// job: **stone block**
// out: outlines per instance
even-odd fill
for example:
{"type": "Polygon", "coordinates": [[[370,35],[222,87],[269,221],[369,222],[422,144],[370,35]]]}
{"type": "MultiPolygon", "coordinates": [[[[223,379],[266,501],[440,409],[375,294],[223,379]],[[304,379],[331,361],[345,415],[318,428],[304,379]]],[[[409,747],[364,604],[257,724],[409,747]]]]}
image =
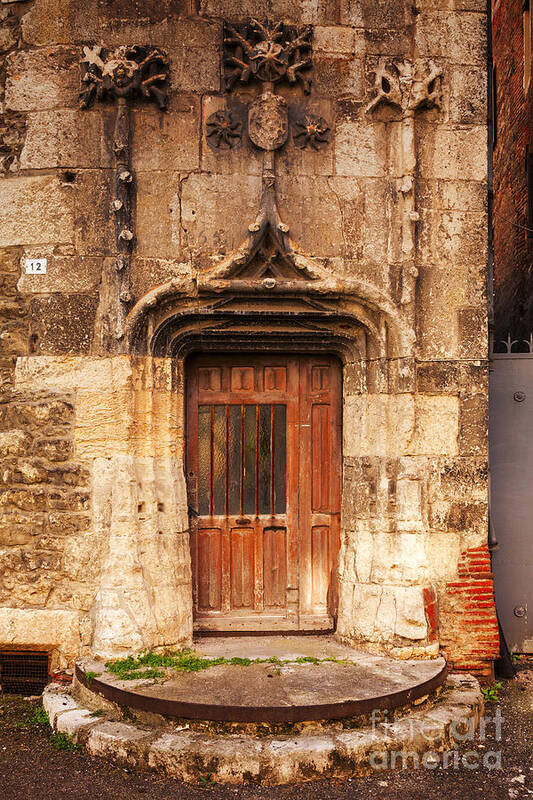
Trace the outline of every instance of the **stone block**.
{"type": "Polygon", "coordinates": [[[20,50],[13,53],[7,58],[7,71],[5,101],[7,109],[18,111],[40,111],[61,107],[70,108],[77,107],[78,101],[80,74],[79,69],[79,49],[72,47],[56,46],[33,50],[20,50]]]}
{"type": "Polygon", "coordinates": [[[486,188],[484,184],[476,181],[458,180],[443,180],[427,179],[422,175],[417,184],[417,205],[418,209],[426,208],[432,210],[442,209],[446,211],[470,211],[474,209],[480,212],[487,212],[487,201],[486,188]]]}
{"type": "Polygon", "coordinates": [[[373,584],[355,583],[353,591],[352,608],[343,608],[342,621],[339,617],[340,626],[339,635],[370,641],[392,641],[396,636],[417,641],[425,638],[427,631],[423,594],[422,588],[417,586],[408,587],[392,586],[384,586],[373,584]]]}
{"type": "Polygon", "coordinates": [[[313,775],[319,775],[326,772],[331,763],[336,744],[330,737],[311,736],[284,740],[272,739],[265,744],[263,758],[272,765],[273,779],[275,783],[289,783],[297,779],[300,769],[302,774],[313,775]]]}
{"type": "Polygon", "coordinates": [[[59,489],[49,489],[46,495],[46,504],[49,509],[57,510],[76,511],[89,511],[91,506],[91,496],[88,491],[80,490],[76,490],[72,491],[59,489]]]}
{"type": "Polygon", "coordinates": [[[457,394],[459,389],[460,373],[460,367],[455,361],[432,361],[432,362],[417,363],[417,390],[422,393],[427,394],[457,394]]]}
{"type": "Polygon", "coordinates": [[[45,690],[43,697],[43,706],[48,716],[50,727],[55,728],[57,717],[66,712],[79,711],[78,704],[70,694],[60,689],[58,684],[51,684],[45,690]]]}
{"type": "Polygon", "coordinates": [[[361,59],[355,58],[348,59],[336,56],[316,55],[314,61],[313,88],[319,94],[327,98],[350,97],[362,99],[365,92],[361,59]]]}
{"type": "Polygon", "coordinates": [[[74,407],[70,402],[53,398],[48,398],[31,401],[19,401],[13,405],[13,411],[15,418],[22,424],[34,427],[41,428],[51,425],[70,425],[74,418],[74,407]]]}
{"type": "Polygon", "coordinates": [[[375,394],[345,398],[344,451],[345,456],[383,456],[392,457],[396,455],[454,455],[457,451],[459,402],[457,397],[413,395],[401,395],[397,396],[375,394]]]}
{"type": "Polygon", "coordinates": [[[364,31],[366,50],[367,55],[376,56],[386,56],[394,58],[404,58],[409,57],[412,51],[412,36],[410,26],[403,26],[400,28],[380,28],[368,29],[364,31]]]}
{"type": "Polygon", "coordinates": [[[48,439],[35,439],[33,445],[33,454],[51,461],[67,461],[72,455],[73,444],[71,440],[62,438],[48,439]]]}
{"type": "Polygon", "coordinates": [[[314,28],[313,43],[313,49],[314,53],[340,54],[346,56],[354,55],[356,42],[356,34],[353,28],[348,26],[317,26],[314,28]]]}
{"type": "Polygon", "coordinates": [[[485,306],[482,307],[476,306],[474,307],[468,307],[458,310],[458,327],[460,350],[461,357],[483,359],[487,358],[488,350],[488,339],[487,310],[485,306]]]}
{"type": "Polygon", "coordinates": [[[487,219],[484,212],[444,211],[421,211],[421,218],[418,228],[418,255],[422,262],[440,265],[453,265],[455,272],[462,265],[485,265],[487,260],[487,219]]]}
{"type": "Polygon", "coordinates": [[[61,356],[36,356],[21,358],[17,361],[15,381],[18,390],[45,391],[72,393],[75,389],[93,391],[127,385],[131,378],[131,366],[129,356],[102,357],[104,358],[65,355],[61,356]]]}
{"type": "Polygon", "coordinates": [[[183,247],[182,243],[183,231],[180,222],[180,187],[183,183],[178,172],[167,172],[163,174],[157,171],[143,172],[137,173],[136,222],[135,226],[136,242],[136,256],[164,259],[182,258],[183,247]]]}
{"type": "Polygon", "coordinates": [[[37,247],[25,247],[21,260],[21,272],[17,287],[19,293],[28,295],[58,293],[64,294],[85,293],[94,292],[100,284],[103,264],[103,258],[99,256],[78,256],[74,247],[66,246],[55,247],[51,245],[44,245],[37,247]],[[26,275],[25,270],[25,259],[30,258],[43,258],[47,258],[47,273],[43,275],[26,275]]]}
{"type": "Polygon", "coordinates": [[[30,448],[31,439],[27,432],[20,430],[11,430],[0,433],[0,457],[15,456],[24,455],[28,453],[30,448]]]}
{"type": "MultiPolygon", "coordinates": [[[[202,174],[191,174],[181,183],[181,234],[183,238],[183,246],[188,249],[207,266],[211,264],[211,258],[215,255],[221,256],[228,255],[247,239],[247,228],[257,215],[261,193],[261,177],[253,175],[245,176],[237,175],[229,176],[202,174]]],[[[178,236],[179,220],[173,219],[173,237],[178,236]]]]}
{"type": "MultiPolygon", "coordinates": [[[[171,56],[172,69],[170,75],[171,88],[181,92],[203,93],[220,91],[221,85],[220,48],[221,36],[221,22],[214,23],[200,18],[181,18],[168,27],[169,39],[167,47],[171,56]]],[[[214,15],[218,16],[220,11],[214,15]]]]}
{"type": "Polygon", "coordinates": [[[466,277],[464,268],[452,272],[448,267],[420,264],[418,282],[418,349],[420,360],[441,360],[446,361],[458,357],[460,344],[458,325],[458,309],[466,304],[466,277]]]}
{"type": "Polygon", "coordinates": [[[447,58],[451,64],[486,66],[486,43],[487,35],[485,10],[481,13],[464,11],[454,12],[448,8],[444,9],[424,8],[418,16],[415,41],[420,58],[447,58]]]}
{"type": "Polygon", "coordinates": [[[172,259],[140,257],[136,257],[133,262],[131,273],[131,291],[134,297],[139,298],[155,287],[163,284],[174,278],[181,278],[184,280],[191,277],[191,265],[188,263],[178,263],[172,259]]]}
{"type": "Polygon", "coordinates": [[[63,354],[75,354],[88,353],[92,344],[94,322],[98,301],[98,295],[59,295],[55,294],[41,298],[34,298],[30,305],[30,335],[35,343],[35,347],[40,353],[63,354]]]}
{"type": "Polygon", "coordinates": [[[80,737],[80,733],[85,732],[92,726],[96,725],[99,721],[92,712],[86,709],[77,708],[57,714],[55,726],[58,732],[62,732],[73,739],[76,743],[80,737]]]}
{"type": "Polygon", "coordinates": [[[462,398],[460,408],[460,421],[459,448],[462,455],[478,458],[486,458],[488,450],[488,396],[478,394],[470,397],[462,398]]]}
{"type": "Polygon", "coordinates": [[[152,734],[148,731],[141,730],[133,726],[118,722],[98,722],[98,724],[91,728],[87,737],[86,748],[90,755],[106,756],[110,755],[120,763],[133,764],[138,764],[139,747],[148,741],[152,734]]]}
{"type": "Polygon", "coordinates": [[[72,204],[66,191],[55,177],[51,176],[41,177],[21,177],[2,182],[0,189],[0,246],[51,244],[68,244],[74,241],[74,218],[72,204]]]}
{"type": "Polygon", "coordinates": [[[77,611],[68,610],[38,609],[8,608],[2,607],[0,611],[0,642],[3,648],[11,645],[24,646],[28,649],[45,647],[52,652],[52,658],[51,669],[62,669],[71,666],[80,653],[79,615],[77,611]]]}
{"type": "Polygon", "coordinates": [[[47,169],[56,167],[73,169],[80,168],[111,168],[114,164],[111,146],[112,142],[107,133],[113,126],[114,111],[97,106],[95,110],[59,109],[32,112],[28,116],[25,142],[20,159],[21,169],[47,169]]]}
{"type": "Polygon", "coordinates": [[[463,125],[483,125],[487,117],[486,72],[485,65],[477,67],[473,66],[469,67],[457,66],[450,69],[449,79],[450,83],[450,120],[455,123],[463,125]]]}
{"type": "Polygon", "coordinates": [[[47,497],[45,489],[41,488],[28,489],[28,488],[5,489],[0,492],[0,507],[3,511],[12,509],[26,511],[45,511],[47,507],[47,497]]]}
{"type": "Polygon", "coordinates": [[[459,417],[459,401],[458,397],[444,396],[439,397],[419,395],[416,398],[416,428],[413,436],[408,446],[408,455],[454,455],[458,449],[459,417]]]}
{"type": "MultiPolygon", "coordinates": [[[[269,10],[269,16],[273,19],[282,19],[286,22],[316,24],[338,23],[338,0],[274,0],[269,10]]],[[[264,3],[260,0],[225,0],[222,8],[220,3],[215,0],[200,0],[200,13],[209,16],[220,17],[218,16],[237,21],[252,18],[263,19],[265,12],[264,3]]]]}
{"type": "Polygon", "coordinates": [[[384,123],[365,124],[365,122],[344,120],[338,123],[334,145],[335,151],[335,171],[337,175],[343,176],[366,177],[385,177],[387,170],[387,138],[386,127],[384,123]]]}
{"type": "Polygon", "coordinates": [[[113,171],[93,170],[82,170],[74,174],[74,181],[64,185],[66,191],[71,192],[71,204],[74,210],[75,235],[74,240],[76,252],[81,256],[105,255],[116,250],[114,223],[111,207],[113,180],[114,175],[113,171]],[[88,198],[90,203],[91,213],[87,213],[88,198]]]}
{"type": "Polygon", "coordinates": [[[70,536],[90,530],[92,521],[90,515],[59,511],[54,511],[49,512],[46,526],[47,532],[54,536],[70,536]]]}
{"type": "Polygon", "coordinates": [[[435,495],[447,500],[455,501],[462,498],[471,501],[476,500],[482,502],[487,502],[487,491],[488,469],[487,460],[461,457],[455,460],[446,460],[435,465],[435,478],[436,484],[434,489],[435,495]]]}
{"type": "Polygon", "coordinates": [[[96,41],[99,37],[98,12],[98,0],[87,0],[81,5],[70,0],[36,0],[22,18],[21,22],[23,39],[26,44],[45,47],[55,44],[68,44],[74,42],[79,42],[84,44],[88,41],[96,41]]]}
{"type": "Polygon", "coordinates": [[[372,30],[387,29],[401,29],[408,25],[412,22],[412,13],[410,5],[403,0],[342,0],[341,7],[341,19],[348,24],[356,25],[372,30]]]}
{"type": "Polygon", "coordinates": [[[291,238],[298,243],[298,247],[305,253],[317,257],[324,257],[337,255],[339,251],[339,244],[342,240],[342,213],[338,196],[333,185],[325,178],[282,176],[278,182],[278,202],[282,219],[291,221],[291,238]],[[319,219],[323,224],[316,224],[319,219]]]}
{"type": "Polygon", "coordinates": [[[150,107],[135,111],[133,115],[132,164],[135,171],[165,171],[165,176],[161,180],[166,182],[166,174],[178,171],[186,171],[199,169],[199,155],[198,140],[200,133],[200,101],[193,95],[180,95],[177,99],[173,98],[168,111],[164,113],[150,107]]]}
{"type": "Polygon", "coordinates": [[[485,125],[477,125],[469,128],[451,129],[424,124],[417,127],[418,151],[418,168],[421,174],[427,179],[434,178],[448,180],[485,181],[487,176],[487,134],[485,125]]]}
{"type": "Polygon", "coordinates": [[[430,574],[432,582],[447,581],[454,580],[457,574],[457,566],[461,551],[461,538],[459,534],[448,532],[432,532],[428,540],[427,553],[430,574]]]}
{"type": "Polygon", "coordinates": [[[79,391],[77,397],[75,434],[76,454],[83,458],[92,458],[109,456],[128,452],[130,448],[130,438],[132,434],[133,416],[133,400],[130,390],[126,389],[113,391],[110,386],[109,390],[101,389],[94,391],[79,391]]]}

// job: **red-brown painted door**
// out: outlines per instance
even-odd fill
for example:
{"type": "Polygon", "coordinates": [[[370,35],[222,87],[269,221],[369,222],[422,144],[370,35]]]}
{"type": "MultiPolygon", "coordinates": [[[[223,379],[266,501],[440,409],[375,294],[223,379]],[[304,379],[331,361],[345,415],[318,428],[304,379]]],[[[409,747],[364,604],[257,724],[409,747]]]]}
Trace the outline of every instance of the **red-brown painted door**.
{"type": "Polygon", "coordinates": [[[187,476],[191,522],[191,545],[195,626],[199,630],[265,630],[332,629],[336,612],[336,589],[335,572],[339,543],[340,489],[340,415],[341,379],[339,362],[331,357],[271,356],[199,356],[189,360],[187,372],[187,476]]]}

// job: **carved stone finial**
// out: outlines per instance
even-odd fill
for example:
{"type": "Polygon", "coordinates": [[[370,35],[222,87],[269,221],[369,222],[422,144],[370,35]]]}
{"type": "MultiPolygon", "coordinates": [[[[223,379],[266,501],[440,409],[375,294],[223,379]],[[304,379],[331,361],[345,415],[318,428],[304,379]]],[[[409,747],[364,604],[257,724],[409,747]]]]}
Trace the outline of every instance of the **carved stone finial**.
{"type": "Polygon", "coordinates": [[[241,144],[242,138],[242,123],[234,119],[231,110],[226,108],[216,111],[207,118],[206,123],[206,139],[209,146],[213,151],[221,151],[235,148],[241,144]]]}
{"type": "Polygon", "coordinates": [[[157,47],[133,45],[135,46],[122,46],[108,53],[101,46],[84,46],[81,62],[82,79],[82,90],[80,94],[80,106],[87,109],[95,99],[142,97],[155,100],[161,110],[166,108],[168,100],[167,94],[168,88],[169,62],[167,54],[157,47]]]}
{"type": "Polygon", "coordinates": [[[239,83],[245,84],[254,78],[262,82],[271,83],[286,80],[291,84],[300,83],[305,93],[310,91],[312,64],[312,26],[295,27],[282,22],[274,23],[268,20],[263,23],[255,19],[250,21],[233,25],[224,23],[224,78],[226,91],[230,91],[239,83]]]}
{"type": "Polygon", "coordinates": [[[413,112],[422,107],[431,107],[440,106],[441,94],[441,79],[442,71],[430,60],[422,62],[413,62],[406,59],[396,59],[392,60],[382,59],[375,70],[374,87],[375,94],[367,106],[365,111],[370,112],[382,103],[388,104],[399,108],[404,114],[413,112]]]}
{"type": "Polygon", "coordinates": [[[307,114],[301,118],[295,120],[293,124],[294,129],[293,140],[297,148],[304,149],[309,146],[315,150],[323,149],[329,143],[331,136],[331,130],[329,125],[326,120],[313,114],[307,114]]]}

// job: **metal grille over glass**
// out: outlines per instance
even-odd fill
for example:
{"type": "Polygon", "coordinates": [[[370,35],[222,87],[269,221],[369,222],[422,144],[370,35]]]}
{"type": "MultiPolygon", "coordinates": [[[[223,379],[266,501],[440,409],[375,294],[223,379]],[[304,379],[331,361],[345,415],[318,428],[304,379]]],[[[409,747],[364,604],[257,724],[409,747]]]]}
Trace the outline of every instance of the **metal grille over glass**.
{"type": "Polygon", "coordinates": [[[198,511],[201,516],[268,515],[272,516],[286,513],[286,441],[287,413],[285,404],[218,404],[198,406],[198,511]]]}

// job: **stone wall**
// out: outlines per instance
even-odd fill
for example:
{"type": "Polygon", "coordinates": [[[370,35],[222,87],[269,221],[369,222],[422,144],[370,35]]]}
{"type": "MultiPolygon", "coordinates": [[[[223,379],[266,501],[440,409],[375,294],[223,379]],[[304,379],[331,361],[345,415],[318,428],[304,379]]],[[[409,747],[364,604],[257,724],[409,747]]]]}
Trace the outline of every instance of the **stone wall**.
{"type": "MultiPolygon", "coordinates": [[[[62,665],[87,649],[101,656],[190,641],[192,629],[187,507],[183,466],[183,353],[173,356],[170,341],[184,318],[193,320],[180,341],[191,342],[207,319],[217,321],[216,298],[253,320],[258,310],[280,309],[276,329],[292,343],[296,334],[287,321],[303,308],[302,295],[329,312],[331,341],[351,339],[350,347],[331,345],[344,359],[344,475],[338,631],[346,640],[385,647],[399,656],[432,656],[442,643],[451,661],[484,671],[497,649],[490,620],[479,629],[480,615],[467,613],[473,598],[457,591],[465,558],[486,544],[486,356],[486,210],[485,3],[360,0],[271,4],[270,18],[312,27],[313,80],[309,96],[297,85],[280,82],[275,90],[287,103],[290,124],[297,113],[323,118],[329,130],[327,143],[300,148],[293,128],[275,158],[276,209],[291,235],[284,258],[293,280],[270,290],[252,276],[244,295],[234,296],[237,262],[251,256],[243,245],[258,211],[265,174],[265,155],[246,135],[246,110],[259,92],[251,83],[223,92],[223,18],[233,23],[265,14],[261,2],[169,2],[115,3],[34,0],[4,4],[2,87],[0,246],[4,247],[1,365],[4,378],[1,557],[4,566],[0,615],[0,644],[47,644],[62,665]],[[117,238],[115,198],[117,162],[117,102],[110,96],[79,108],[80,59],[97,42],[109,51],[124,44],[157,47],[169,56],[168,109],[162,112],[149,96],[130,98],[131,246],[117,238]],[[239,146],[216,150],[206,140],[206,120],[228,107],[242,128],[239,146]],[[24,275],[25,258],[47,257],[47,275],[24,275]],[[69,615],[69,639],[64,640],[57,614],[69,615]]],[[[491,576],[484,573],[483,603],[492,603],[491,576]]]]}

